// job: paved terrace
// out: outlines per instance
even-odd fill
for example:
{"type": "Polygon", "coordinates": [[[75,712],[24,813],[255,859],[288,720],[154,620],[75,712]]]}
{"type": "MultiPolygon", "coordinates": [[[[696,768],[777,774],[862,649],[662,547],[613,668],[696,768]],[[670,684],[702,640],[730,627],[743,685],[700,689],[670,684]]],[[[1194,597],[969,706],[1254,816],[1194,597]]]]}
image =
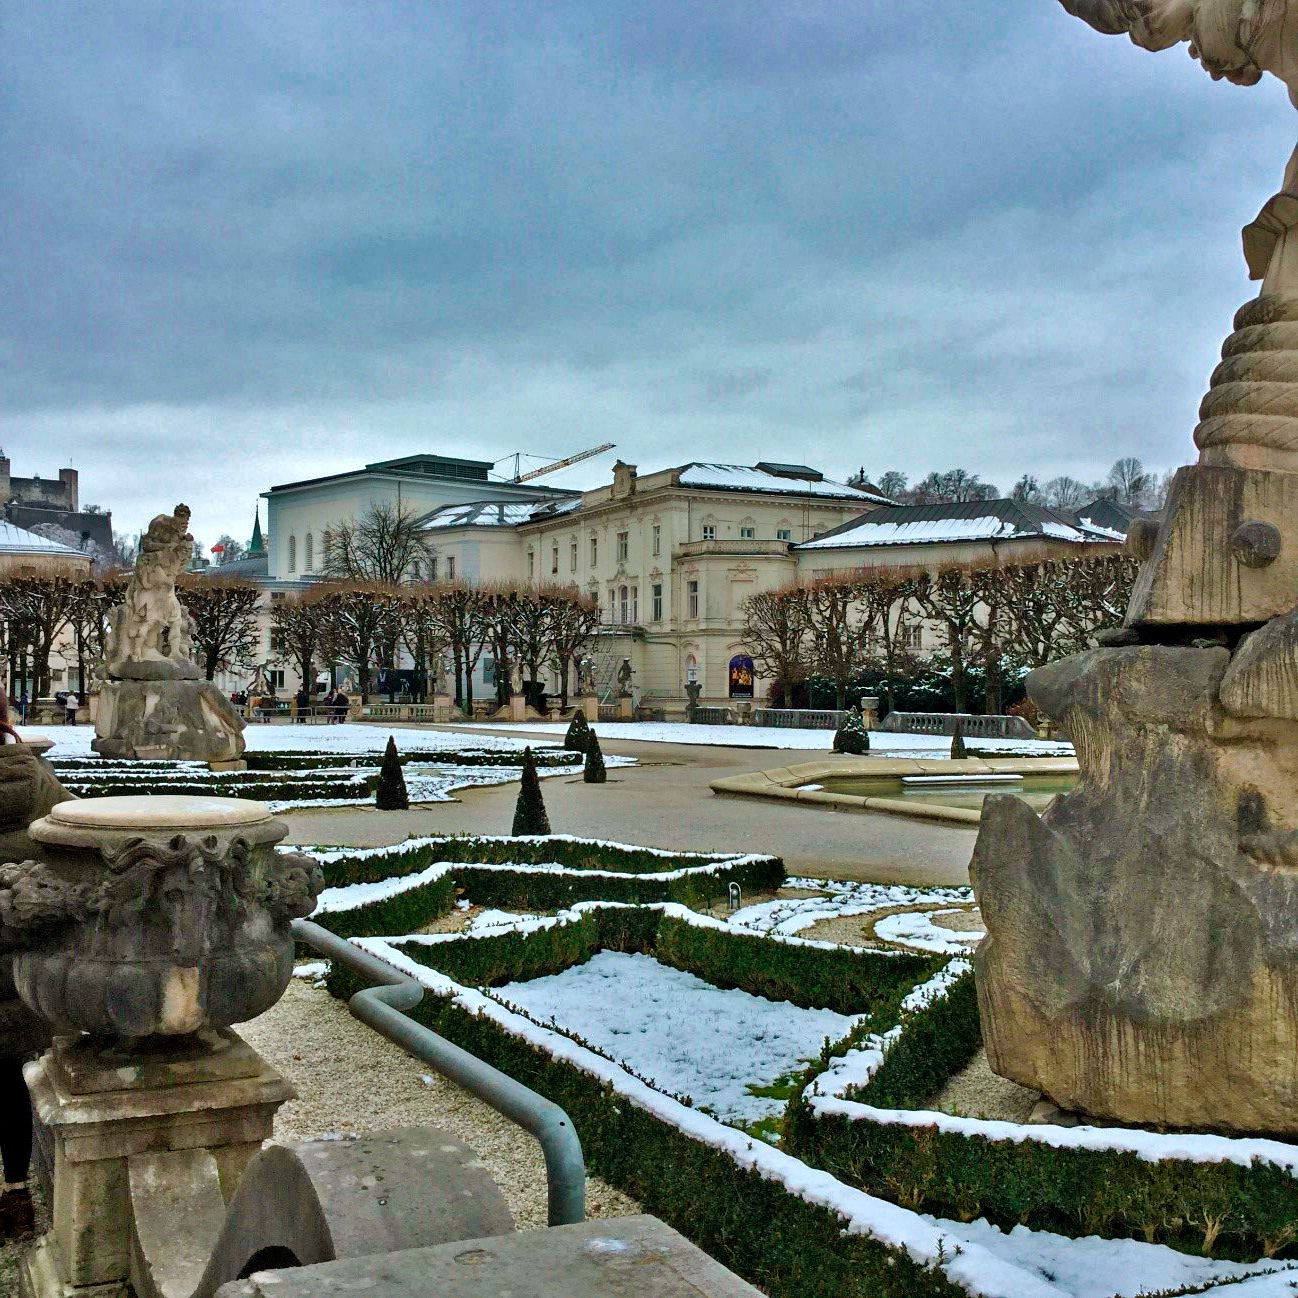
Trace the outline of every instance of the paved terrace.
{"type": "MultiPolygon", "coordinates": [[[[777,750],[600,739],[603,752],[637,758],[637,767],[612,769],[604,786],[586,786],[579,775],[544,778],[543,789],[553,831],[681,850],[766,852],[782,856],[790,873],[873,882],[919,884],[964,884],[976,834],[975,828],[924,822],[885,814],[850,812],[713,795],[709,787],[713,779],[826,758],[824,750],[777,750]]],[[[357,807],[283,812],[291,828],[289,842],[375,846],[396,843],[411,835],[462,832],[508,834],[519,784],[462,790],[459,802],[422,806],[401,814],[357,807]]],[[[413,726],[402,722],[402,728],[455,730],[467,736],[490,734],[523,737],[510,728],[413,726]]]]}

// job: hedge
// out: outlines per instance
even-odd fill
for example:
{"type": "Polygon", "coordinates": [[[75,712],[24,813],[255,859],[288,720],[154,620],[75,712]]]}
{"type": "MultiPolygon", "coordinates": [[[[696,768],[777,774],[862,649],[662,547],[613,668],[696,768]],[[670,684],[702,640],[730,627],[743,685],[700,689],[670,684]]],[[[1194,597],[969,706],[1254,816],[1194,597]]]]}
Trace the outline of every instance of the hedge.
{"type": "MultiPolygon", "coordinates": [[[[1175,1159],[1148,1161],[1129,1151],[1059,1148],[1036,1138],[998,1139],[843,1114],[813,1114],[801,1095],[790,1105],[785,1124],[785,1150],[847,1183],[924,1213],[965,1221],[983,1217],[1007,1231],[1017,1224],[1074,1236],[1136,1237],[1191,1253],[1247,1259],[1290,1254],[1298,1231],[1298,1180],[1284,1168],[1257,1158],[1248,1166],[1175,1159]]],[[[948,994],[905,1020],[901,1034],[870,1081],[846,1097],[875,1107],[922,1110],[982,1044],[972,973],[957,979],[948,994]]]]}
{"type": "MultiPolygon", "coordinates": [[[[605,1083],[444,998],[428,994],[409,1016],[562,1106],[578,1128],[588,1169],[631,1195],[718,1260],[774,1298],[934,1298],[964,1293],[934,1265],[924,1265],[868,1236],[845,1233],[843,1219],[831,1209],[808,1202],[755,1171],[741,1168],[726,1154],[629,1102],[605,1083]]],[[[553,972],[604,947],[632,948],[649,940],[648,917],[657,912],[608,909],[583,915],[579,921],[522,935],[515,933],[404,948],[408,955],[463,981],[498,982],[553,972]]],[[[333,995],[347,998],[366,984],[335,965],[327,978],[333,995]]],[[[892,974],[890,959],[877,957],[878,972],[892,974]]],[[[714,950],[708,964],[720,963],[714,950]]]]}
{"type": "Polygon", "coordinates": [[[783,863],[776,857],[744,858],[719,854],[668,853],[627,845],[564,837],[515,838],[506,836],[453,835],[419,840],[412,846],[397,846],[387,852],[336,856],[322,863],[326,885],[331,887],[364,882],[377,882],[416,873],[439,861],[487,864],[555,864],[573,870],[605,870],[631,874],[659,874],[682,869],[696,869],[746,859],[765,867],[761,877],[779,880],[773,886],[779,886],[784,880],[783,863]]]}
{"type": "MultiPolygon", "coordinates": [[[[579,870],[526,872],[461,863],[437,852],[418,869],[438,860],[451,859],[455,868],[427,883],[350,910],[325,912],[312,919],[343,937],[415,933],[453,908],[457,889],[477,904],[511,910],[557,911],[580,901],[608,901],[637,904],[671,901],[698,906],[725,895],[730,881],[757,892],[778,888],[785,878],[782,862],[775,858],[759,858],[732,866],[716,863],[695,867],[684,877],[669,879],[584,874],[579,870]]],[[[340,878],[330,873],[331,862],[324,866],[327,886],[375,880],[340,878]]],[[[378,879],[394,876],[379,874],[378,879]]]]}
{"type": "Polygon", "coordinates": [[[182,776],[172,780],[86,781],[75,778],[64,778],[61,782],[68,791],[81,798],[92,798],[129,795],[144,796],[187,794],[249,798],[261,801],[322,801],[335,799],[368,801],[373,795],[377,776],[368,777],[362,781],[290,781],[278,780],[251,781],[228,777],[205,779],[182,776]]]}

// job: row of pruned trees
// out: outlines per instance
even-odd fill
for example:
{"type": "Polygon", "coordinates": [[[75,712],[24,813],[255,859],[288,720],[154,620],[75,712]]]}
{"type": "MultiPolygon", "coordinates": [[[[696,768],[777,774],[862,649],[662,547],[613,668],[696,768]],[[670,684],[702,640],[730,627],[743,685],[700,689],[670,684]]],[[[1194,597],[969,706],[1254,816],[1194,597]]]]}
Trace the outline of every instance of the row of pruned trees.
{"type": "MultiPolygon", "coordinates": [[[[571,587],[475,586],[457,582],[417,585],[352,580],[323,582],[274,603],[271,616],[273,660],[293,664],[303,682],[313,681],[317,668],[343,664],[354,668],[363,697],[372,692],[376,669],[396,666],[405,654],[432,685],[444,658],[452,661],[456,701],[472,703],[472,675],[485,651],[496,658],[499,698],[508,697],[510,669],[515,668],[529,690],[539,693],[546,670],[555,672],[566,705],[569,684],[599,627],[599,611],[595,600],[571,587]]],[[[50,661],[57,646],[76,657],[83,684],[104,654],[109,612],[123,600],[128,574],[110,573],[98,579],[29,575],[0,580],[0,651],[17,679],[30,683],[34,698],[48,695],[51,688],[50,661]]],[[[200,573],[182,578],[176,594],[189,613],[196,657],[207,679],[268,661],[258,616],[264,592],[257,584],[200,573]]]]}
{"type": "Polygon", "coordinates": [[[272,610],[272,630],[284,660],[293,663],[303,681],[312,679],[316,664],[345,663],[355,668],[362,696],[371,692],[374,667],[396,665],[403,650],[432,686],[444,659],[450,660],[452,680],[448,682],[458,705],[472,705],[473,675],[484,652],[495,658],[498,702],[509,698],[511,673],[521,678],[524,694],[539,695],[546,670],[555,672],[564,706],[579,663],[599,628],[598,602],[570,586],[474,585],[456,581],[406,587],[376,582],[322,582],[300,595],[277,602],[272,610]]]}
{"type": "Polygon", "coordinates": [[[787,700],[794,686],[814,675],[833,682],[838,707],[844,707],[850,683],[871,661],[881,663],[890,681],[904,657],[910,629],[918,621],[937,627],[951,664],[952,688],[960,711],[968,710],[968,669],[976,664],[986,671],[986,711],[999,713],[1003,662],[1035,667],[1086,648],[1099,630],[1120,625],[1139,564],[1128,555],[1112,553],[1010,566],[954,566],[935,569],[868,568],[754,595],[745,600],[742,639],[763,674],[772,677],[787,700]]]}

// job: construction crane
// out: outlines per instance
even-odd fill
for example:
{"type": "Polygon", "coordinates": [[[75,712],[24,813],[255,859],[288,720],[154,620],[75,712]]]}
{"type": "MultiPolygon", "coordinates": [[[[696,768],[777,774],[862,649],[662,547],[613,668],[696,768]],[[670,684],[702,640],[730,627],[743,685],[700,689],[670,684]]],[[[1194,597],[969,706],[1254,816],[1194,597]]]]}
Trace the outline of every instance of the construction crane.
{"type": "Polygon", "coordinates": [[[525,482],[573,465],[615,448],[615,443],[606,443],[558,460],[548,465],[523,473],[519,473],[521,453],[517,453],[512,457],[515,461],[515,473],[512,481],[516,483],[525,482]]]}

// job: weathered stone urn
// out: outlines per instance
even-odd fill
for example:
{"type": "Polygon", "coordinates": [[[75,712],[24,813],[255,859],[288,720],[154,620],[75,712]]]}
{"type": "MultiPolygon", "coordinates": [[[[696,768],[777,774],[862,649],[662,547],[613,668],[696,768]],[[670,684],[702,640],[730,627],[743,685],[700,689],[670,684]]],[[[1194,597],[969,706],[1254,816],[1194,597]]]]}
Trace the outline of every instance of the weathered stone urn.
{"type": "Polygon", "coordinates": [[[77,1031],[120,1039],[179,1035],[243,1022],[262,1013],[280,998],[291,975],[293,946],[288,922],[311,912],[320,884],[319,868],[309,858],[278,854],[273,847],[288,831],[262,804],[233,799],[165,797],[104,798],[59,803],[28,829],[31,837],[46,848],[46,860],[0,864],[0,948],[15,950],[14,979],[22,1001],[59,1032],[77,1031]]]}

